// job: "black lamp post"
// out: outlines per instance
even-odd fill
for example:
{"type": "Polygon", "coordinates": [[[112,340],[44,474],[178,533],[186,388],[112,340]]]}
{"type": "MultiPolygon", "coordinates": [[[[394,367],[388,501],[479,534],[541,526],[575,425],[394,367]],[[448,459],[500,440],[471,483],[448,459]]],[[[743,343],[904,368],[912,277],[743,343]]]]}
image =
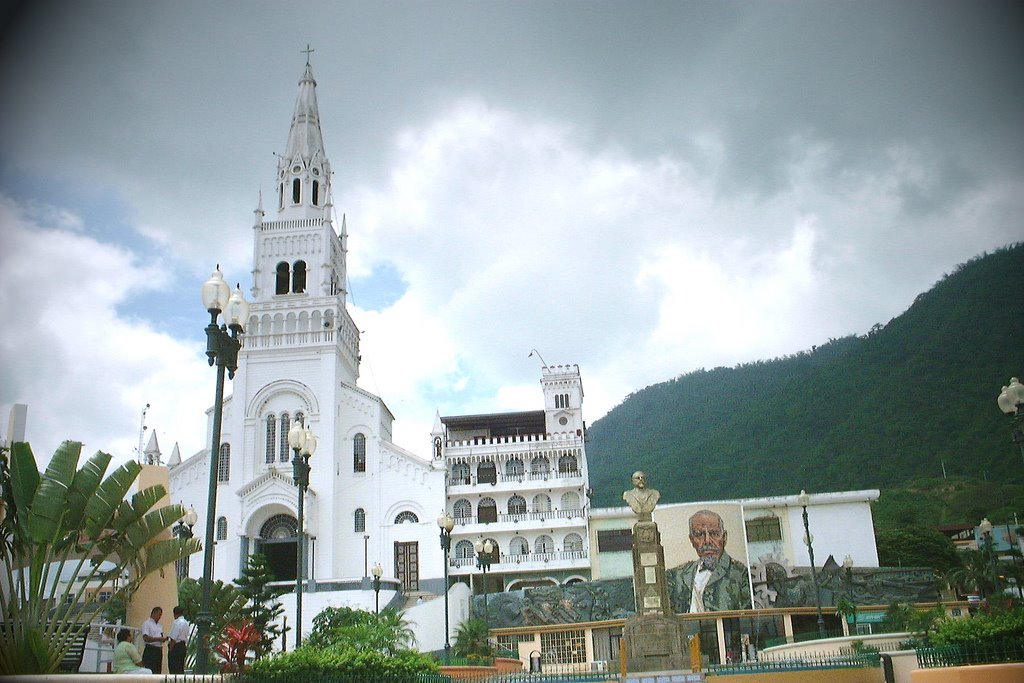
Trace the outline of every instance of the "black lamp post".
{"type": "Polygon", "coordinates": [[[445,642],[444,646],[445,654],[445,664],[450,663],[449,613],[449,598],[448,594],[449,586],[449,555],[451,544],[451,533],[454,527],[454,520],[446,511],[439,516],[437,522],[440,529],[440,541],[443,552],[444,572],[444,591],[445,619],[444,624],[445,642]]]}
{"type": "Polygon", "coordinates": [[[810,500],[810,496],[802,489],[798,499],[798,503],[802,508],[802,515],[805,532],[805,541],[808,548],[811,570],[812,581],[815,594],[815,599],[817,614],[817,623],[819,638],[824,639],[826,636],[822,612],[819,586],[815,566],[813,550],[813,538],[809,530],[809,523],[807,510],[810,500]]]}
{"type": "Polygon", "coordinates": [[[483,571],[484,597],[484,619],[485,625],[488,621],[488,592],[487,573],[492,562],[492,554],[494,547],[490,540],[478,541],[474,545],[477,557],[477,566],[483,571]]]}
{"type": "MultiPolygon", "coordinates": [[[[178,522],[173,529],[173,535],[180,540],[186,540],[194,537],[193,528],[197,520],[197,514],[191,505],[189,509],[185,514],[178,522]]],[[[178,579],[185,578],[188,576],[189,564],[189,558],[185,557],[176,561],[176,575],[178,579]]]]}
{"type": "Polygon", "coordinates": [[[993,526],[987,518],[983,518],[979,525],[979,530],[984,538],[986,551],[988,555],[992,570],[992,577],[994,585],[998,592],[1001,588],[999,584],[998,574],[996,566],[996,561],[994,552],[992,534],[993,526]]]}
{"type": "Polygon", "coordinates": [[[294,453],[292,462],[293,468],[293,482],[297,488],[297,560],[296,583],[296,627],[295,644],[296,650],[301,646],[302,630],[302,601],[305,560],[306,537],[304,527],[304,498],[309,485],[310,466],[309,461],[317,446],[317,440],[312,431],[297,421],[288,432],[288,442],[294,453]]]}
{"type": "Polygon", "coordinates": [[[371,570],[373,576],[372,585],[375,595],[375,614],[379,614],[379,595],[381,587],[381,577],[383,573],[383,568],[379,563],[375,563],[371,570]]]}
{"type": "Polygon", "coordinates": [[[1013,415],[1012,428],[1012,439],[1018,446],[1024,461],[1024,387],[1015,376],[1010,381],[1009,385],[1003,387],[997,401],[998,406],[1006,414],[1013,415]]]}
{"type": "Polygon", "coordinates": [[[238,354],[242,344],[239,336],[244,332],[244,325],[249,313],[249,304],[244,298],[239,286],[231,293],[218,267],[202,287],[202,303],[210,315],[210,321],[206,328],[208,361],[211,366],[216,365],[217,370],[210,453],[210,468],[204,545],[203,580],[199,612],[196,619],[198,643],[195,665],[197,673],[208,674],[212,617],[210,610],[218,480],[218,466],[221,433],[225,375],[232,379],[237,368],[238,354]],[[226,324],[218,325],[218,318],[223,311],[226,324]]]}

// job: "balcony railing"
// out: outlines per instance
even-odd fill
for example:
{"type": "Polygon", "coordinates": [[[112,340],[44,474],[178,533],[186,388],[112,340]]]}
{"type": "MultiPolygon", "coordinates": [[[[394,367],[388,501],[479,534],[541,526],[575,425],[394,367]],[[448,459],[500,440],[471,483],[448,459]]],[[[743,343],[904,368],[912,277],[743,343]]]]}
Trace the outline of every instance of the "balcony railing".
{"type": "Polygon", "coordinates": [[[496,519],[489,515],[484,515],[484,520],[478,515],[455,517],[454,521],[456,525],[467,525],[480,523],[484,524],[527,521],[546,521],[552,519],[562,519],[585,518],[585,509],[567,509],[565,510],[554,510],[539,512],[507,513],[497,514],[496,519]]]}
{"type": "Polygon", "coordinates": [[[583,477],[580,469],[571,470],[509,474],[496,474],[496,481],[480,481],[475,474],[463,477],[452,477],[449,481],[449,486],[471,486],[487,484],[519,483],[526,481],[549,481],[559,479],[570,479],[583,477]]]}
{"type": "MultiPolygon", "coordinates": [[[[588,550],[582,549],[580,550],[569,550],[546,552],[538,552],[521,554],[507,553],[501,553],[497,561],[491,565],[492,571],[496,565],[516,565],[528,563],[540,563],[584,559],[588,558],[588,550]]],[[[455,568],[476,566],[476,556],[471,557],[450,557],[450,566],[455,568]]]]}

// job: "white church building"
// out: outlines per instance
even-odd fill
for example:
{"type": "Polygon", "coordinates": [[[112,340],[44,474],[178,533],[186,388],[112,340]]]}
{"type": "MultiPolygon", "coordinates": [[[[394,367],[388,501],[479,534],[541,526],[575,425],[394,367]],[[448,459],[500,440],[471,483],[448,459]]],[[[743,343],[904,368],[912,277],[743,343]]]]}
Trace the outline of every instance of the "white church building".
{"type": "MultiPolygon", "coordinates": [[[[346,307],[347,225],[336,221],[331,200],[331,167],[324,148],[312,68],[306,63],[285,148],[276,170],[273,220],[266,220],[261,200],[252,228],[254,254],[251,307],[230,395],[225,401],[218,469],[214,579],[227,582],[239,577],[251,553],[263,552],[279,580],[295,582],[299,542],[306,547],[303,632],[309,631],[313,617],[328,604],[374,609],[369,576],[374,563],[384,568],[380,607],[418,594],[427,598],[443,592],[445,560],[439,539],[438,515],[446,509],[456,520],[450,570],[453,583],[468,582],[473,561],[465,559],[467,542],[483,535],[480,485],[505,507],[491,533],[499,554],[510,561],[492,566],[508,578],[525,571],[534,580],[553,560],[559,569],[548,581],[589,577],[585,507],[587,486],[581,383],[577,366],[544,366],[542,380],[545,409],[503,419],[509,431],[494,426],[504,418],[440,418],[422,446],[431,453],[426,460],[392,442],[393,416],[383,399],[359,387],[360,333],[346,307]],[[287,433],[296,420],[308,426],[318,438],[305,503],[304,534],[297,526],[298,489],[294,483],[287,433]],[[478,483],[482,459],[501,469],[494,483],[478,483]],[[528,503],[510,502],[512,488],[523,489],[524,478],[531,495],[528,503]]],[[[199,514],[194,530],[205,529],[210,460],[208,450],[181,461],[176,451],[169,460],[171,497],[199,514]]],[[[420,648],[429,649],[443,645],[441,615],[432,624],[419,624],[420,648]]],[[[451,626],[452,632],[464,615],[467,590],[460,586],[451,626]]],[[[190,558],[188,576],[202,576],[202,555],[190,558]]],[[[293,625],[294,596],[281,597],[293,625]]],[[[208,411],[207,443],[212,437],[212,409],[208,411]]]]}

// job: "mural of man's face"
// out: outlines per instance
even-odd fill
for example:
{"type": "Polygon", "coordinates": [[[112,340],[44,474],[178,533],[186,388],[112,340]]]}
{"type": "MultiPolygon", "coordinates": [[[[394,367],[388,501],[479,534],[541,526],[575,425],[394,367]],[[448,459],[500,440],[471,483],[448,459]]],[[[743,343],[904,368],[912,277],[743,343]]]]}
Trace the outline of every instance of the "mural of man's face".
{"type": "Polygon", "coordinates": [[[689,536],[691,543],[698,555],[702,569],[715,569],[724,551],[727,539],[727,534],[722,525],[721,518],[714,514],[698,513],[690,518],[689,526],[690,532],[689,536]]]}

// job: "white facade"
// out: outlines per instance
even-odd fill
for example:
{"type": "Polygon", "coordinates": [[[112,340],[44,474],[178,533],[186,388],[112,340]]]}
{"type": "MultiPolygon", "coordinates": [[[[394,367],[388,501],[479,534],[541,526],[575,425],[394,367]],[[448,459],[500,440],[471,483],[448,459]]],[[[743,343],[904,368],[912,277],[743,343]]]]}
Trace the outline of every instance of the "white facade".
{"type": "Polygon", "coordinates": [[[578,365],[543,366],[541,380],[545,403],[543,411],[438,418],[433,433],[435,456],[442,458],[448,471],[447,510],[457,522],[452,534],[451,575],[463,578],[478,573],[475,543],[490,540],[495,549],[491,555],[489,590],[522,588],[533,585],[558,584],[590,579],[589,540],[587,524],[589,484],[585,446],[585,426],[582,416],[583,389],[578,365]]]}
{"type": "MultiPolygon", "coordinates": [[[[407,590],[419,590],[425,578],[442,576],[443,563],[435,519],[443,505],[444,469],[391,443],[393,416],[380,398],[358,387],[359,331],[346,309],[346,226],[335,224],[331,202],[331,173],[320,130],[314,78],[308,63],[301,79],[286,148],[277,166],[274,220],[266,220],[262,206],[254,213],[251,305],[231,394],[224,404],[219,467],[214,578],[229,582],[239,576],[249,554],[260,548],[280,575],[295,580],[298,490],[292,479],[291,452],[287,445],[288,428],[300,420],[318,436],[305,503],[305,532],[311,592],[359,590],[374,562],[383,565],[386,586],[400,580],[407,590]]],[[[204,451],[181,463],[171,463],[171,495],[200,514],[195,530],[205,529],[210,452],[204,451]]],[[[192,556],[188,575],[202,575],[202,557],[192,556]]],[[[333,604],[365,603],[365,597],[353,593],[333,604]]],[[[212,414],[209,410],[207,438],[212,437],[212,414]]]]}

